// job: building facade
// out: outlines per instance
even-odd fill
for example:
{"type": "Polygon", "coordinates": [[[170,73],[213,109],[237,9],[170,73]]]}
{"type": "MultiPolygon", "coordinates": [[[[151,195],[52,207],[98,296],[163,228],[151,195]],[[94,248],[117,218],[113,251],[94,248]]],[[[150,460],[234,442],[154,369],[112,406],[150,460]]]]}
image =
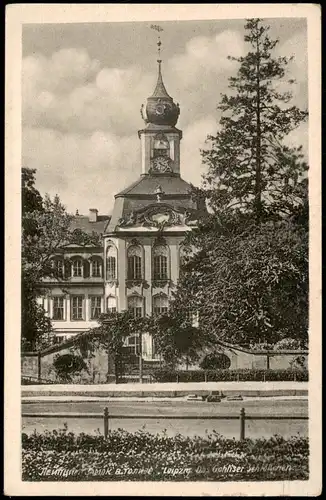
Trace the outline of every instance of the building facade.
{"type": "MultiPolygon", "coordinates": [[[[177,285],[183,256],[186,251],[184,240],[186,234],[196,226],[199,208],[190,195],[190,185],[182,179],[180,171],[180,142],[183,134],[176,126],[180,111],[179,106],[167,92],[163,80],[159,58],[157,83],[153,93],[141,109],[144,126],[138,133],[141,145],[140,174],[138,180],[116,195],[111,216],[100,216],[96,209],[91,209],[88,216],[75,215],[73,223],[74,229],[101,236],[101,243],[81,246],[69,245],[54,257],[53,262],[62,277],[61,283],[49,283],[50,295],[42,299],[45,309],[52,319],[57,341],[66,339],[97,325],[97,319],[102,312],[132,310],[135,316],[159,314],[167,311],[172,292],[177,285]]],[[[155,359],[155,347],[149,332],[143,336],[142,352],[145,359],[155,359]]],[[[138,337],[129,337],[126,342],[131,351],[137,351],[138,337]]]]}

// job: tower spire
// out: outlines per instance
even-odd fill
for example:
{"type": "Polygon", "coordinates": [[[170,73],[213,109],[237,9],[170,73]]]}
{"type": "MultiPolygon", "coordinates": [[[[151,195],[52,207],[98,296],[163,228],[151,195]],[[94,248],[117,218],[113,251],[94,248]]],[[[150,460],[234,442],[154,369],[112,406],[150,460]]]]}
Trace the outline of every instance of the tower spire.
{"type": "Polygon", "coordinates": [[[163,82],[162,72],[161,67],[162,62],[161,55],[161,49],[162,43],[160,35],[160,32],[164,30],[158,25],[151,25],[151,29],[152,29],[158,32],[157,41],[157,52],[158,56],[157,60],[158,66],[158,77],[156,86],[154,91],[151,97],[166,98],[172,99],[167,92],[167,91],[163,82]]]}

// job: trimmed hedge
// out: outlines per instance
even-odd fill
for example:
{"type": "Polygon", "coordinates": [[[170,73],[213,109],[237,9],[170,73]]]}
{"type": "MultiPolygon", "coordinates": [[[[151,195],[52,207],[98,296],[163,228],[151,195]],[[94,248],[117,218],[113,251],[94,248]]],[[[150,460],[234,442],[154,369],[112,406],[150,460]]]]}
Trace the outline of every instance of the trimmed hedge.
{"type": "Polygon", "coordinates": [[[214,432],[204,437],[184,437],[180,435],[169,437],[164,433],[154,435],[144,431],[132,433],[122,430],[110,431],[107,440],[101,435],[76,434],[64,430],[22,435],[22,479],[28,481],[101,481],[105,480],[154,481],[230,481],[307,480],[309,476],[309,447],[307,438],[297,437],[286,439],[277,435],[268,439],[246,439],[242,441],[224,438],[214,432]]]}
{"type": "Polygon", "coordinates": [[[205,381],[209,382],[222,381],[308,381],[308,370],[293,370],[287,369],[282,370],[262,369],[245,369],[231,370],[227,369],[213,370],[194,370],[182,371],[163,369],[152,372],[153,382],[201,382],[205,381]]]}

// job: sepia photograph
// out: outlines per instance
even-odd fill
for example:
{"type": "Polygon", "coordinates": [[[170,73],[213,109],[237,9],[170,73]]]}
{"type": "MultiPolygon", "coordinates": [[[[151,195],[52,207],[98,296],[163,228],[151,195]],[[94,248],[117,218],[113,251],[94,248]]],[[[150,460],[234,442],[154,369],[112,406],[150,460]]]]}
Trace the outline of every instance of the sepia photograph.
{"type": "MultiPolygon", "coordinates": [[[[319,129],[311,133],[318,111],[319,86],[312,82],[309,43],[313,20],[320,31],[318,6],[306,5],[307,15],[291,4],[282,17],[279,6],[263,11],[226,5],[222,15],[210,5],[182,7],[196,8],[191,16],[177,16],[178,5],[171,6],[170,16],[162,15],[167,6],[141,17],[145,6],[97,5],[99,16],[94,20],[89,6],[72,5],[85,16],[51,16],[51,6],[41,5],[49,14],[45,21],[27,17],[20,24],[20,60],[15,76],[7,57],[7,83],[15,81],[8,98],[19,100],[15,124],[8,128],[7,140],[13,140],[15,129],[21,144],[7,161],[7,204],[18,197],[15,222],[7,220],[7,271],[14,258],[8,255],[15,241],[19,266],[11,276],[21,300],[11,307],[12,295],[7,294],[6,358],[13,347],[17,361],[16,425],[12,435],[20,448],[17,462],[21,492],[41,494],[41,485],[63,486],[61,491],[87,493],[87,486],[105,483],[130,486],[120,492],[137,495],[131,484],[153,485],[150,494],[168,494],[181,484],[197,486],[187,494],[220,495],[228,491],[242,495],[278,491],[291,496],[321,488],[320,466],[312,467],[314,452],[319,459],[319,420],[311,421],[312,403],[320,415],[319,251],[320,172],[319,129]],[[195,15],[203,8],[207,16],[195,15]],[[15,226],[16,237],[8,241],[15,226]],[[312,298],[317,309],[312,315],[312,298]],[[312,105],[311,92],[318,102],[312,105]]],[[[6,393],[12,383],[6,366],[6,393]]],[[[317,68],[320,47],[315,39],[317,68]]]]}

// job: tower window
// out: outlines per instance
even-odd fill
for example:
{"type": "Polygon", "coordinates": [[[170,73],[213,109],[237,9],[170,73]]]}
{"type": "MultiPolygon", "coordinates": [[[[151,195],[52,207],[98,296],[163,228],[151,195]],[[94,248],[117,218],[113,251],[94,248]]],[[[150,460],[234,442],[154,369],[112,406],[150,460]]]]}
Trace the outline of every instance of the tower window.
{"type": "Polygon", "coordinates": [[[140,246],[137,245],[133,245],[128,248],[128,263],[127,280],[137,280],[142,279],[143,272],[142,267],[142,250],[140,246]]]}
{"type": "Polygon", "coordinates": [[[115,313],[117,308],[116,305],[116,297],[108,297],[107,300],[107,312],[110,313],[115,313]]]}
{"type": "Polygon", "coordinates": [[[107,259],[107,280],[114,279],[116,278],[116,258],[112,256],[108,256],[107,259]]]}
{"type": "Polygon", "coordinates": [[[141,270],[141,257],[139,256],[131,256],[129,257],[128,258],[128,279],[133,280],[141,279],[142,275],[141,270]]]}
{"type": "Polygon", "coordinates": [[[142,297],[139,297],[133,296],[128,298],[128,309],[136,319],[143,316],[143,301],[142,297]]]}
{"type": "Polygon", "coordinates": [[[164,280],[168,278],[167,267],[167,257],[163,255],[158,255],[154,256],[154,280],[164,280]]]}
{"type": "Polygon", "coordinates": [[[168,258],[169,252],[168,247],[164,244],[162,244],[153,246],[153,280],[164,280],[168,279],[168,258]]]}
{"type": "Polygon", "coordinates": [[[169,153],[170,145],[168,140],[164,134],[160,134],[155,137],[154,141],[154,145],[153,149],[154,157],[161,156],[169,156],[169,153]]]}
{"type": "Polygon", "coordinates": [[[168,309],[168,297],[164,295],[165,296],[162,295],[158,296],[154,296],[153,299],[153,311],[155,315],[158,315],[167,313],[168,309]]]}
{"type": "Polygon", "coordinates": [[[106,279],[109,280],[115,280],[117,276],[117,268],[116,264],[117,260],[117,251],[116,247],[112,244],[110,244],[107,249],[106,258],[106,279]]]}

